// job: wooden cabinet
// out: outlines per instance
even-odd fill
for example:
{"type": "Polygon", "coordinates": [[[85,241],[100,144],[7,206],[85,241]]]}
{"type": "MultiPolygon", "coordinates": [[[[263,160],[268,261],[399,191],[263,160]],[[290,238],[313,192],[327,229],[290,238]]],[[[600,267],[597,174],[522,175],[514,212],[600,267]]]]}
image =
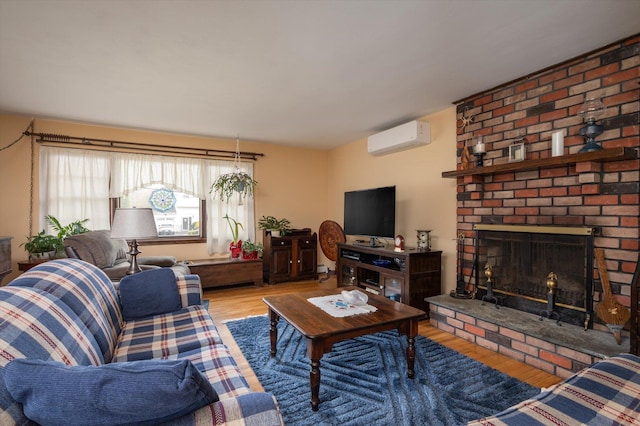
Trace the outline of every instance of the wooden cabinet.
{"type": "Polygon", "coordinates": [[[289,281],[293,268],[293,259],[292,250],[293,242],[291,239],[277,238],[268,238],[270,241],[264,244],[265,248],[263,263],[263,279],[272,284],[276,282],[289,281]],[[269,247],[267,255],[267,246],[269,247]]]}
{"type": "Polygon", "coordinates": [[[289,230],[286,236],[278,237],[273,237],[270,232],[264,231],[263,238],[264,251],[263,258],[263,279],[270,284],[287,281],[293,281],[307,279],[317,279],[317,235],[308,228],[301,229],[289,230]]]}
{"type": "Polygon", "coordinates": [[[408,248],[403,252],[396,252],[392,249],[367,247],[346,243],[338,243],[338,255],[336,264],[337,282],[338,287],[357,286],[371,292],[383,295],[392,299],[417,308],[429,313],[428,303],[424,301],[425,298],[441,294],[441,251],[420,251],[414,248],[408,248]]]}

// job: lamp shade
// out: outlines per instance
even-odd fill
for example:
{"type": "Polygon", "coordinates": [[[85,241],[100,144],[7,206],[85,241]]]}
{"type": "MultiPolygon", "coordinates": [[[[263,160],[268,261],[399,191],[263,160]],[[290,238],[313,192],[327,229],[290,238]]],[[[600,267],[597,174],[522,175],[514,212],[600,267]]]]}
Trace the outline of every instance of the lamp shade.
{"type": "Polygon", "coordinates": [[[141,239],[154,238],[158,236],[154,216],[151,208],[117,208],[115,213],[111,229],[111,238],[136,239],[141,239]]]}

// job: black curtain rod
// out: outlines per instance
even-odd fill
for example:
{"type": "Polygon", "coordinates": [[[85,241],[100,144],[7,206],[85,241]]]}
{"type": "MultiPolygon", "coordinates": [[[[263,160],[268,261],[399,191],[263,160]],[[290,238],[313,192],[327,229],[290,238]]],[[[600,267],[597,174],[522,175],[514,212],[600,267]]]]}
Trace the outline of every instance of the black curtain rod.
{"type": "MultiPolygon", "coordinates": [[[[235,159],[236,151],[184,147],[170,146],[121,141],[116,141],[103,139],[76,137],[66,135],[47,133],[34,133],[26,130],[23,134],[27,136],[34,136],[38,138],[35,142],[44,143],[49,143],[61,146],[72,146],[76,148],[116,148],[124,151],[149,152],[161,154],[177,154],[189,156],[212,158],[216,158],[235,159]]],[[[264,153],[247,152],[239,151],[240,159],[256,161],[259,157],[263,157],[264,153]]]]}

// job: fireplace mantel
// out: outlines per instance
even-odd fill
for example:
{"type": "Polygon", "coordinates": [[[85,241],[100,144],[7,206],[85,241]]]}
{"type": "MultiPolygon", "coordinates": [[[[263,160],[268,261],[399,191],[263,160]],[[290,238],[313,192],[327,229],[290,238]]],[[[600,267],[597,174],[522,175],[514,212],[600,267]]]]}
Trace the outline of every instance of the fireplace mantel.
{"type": "Polygon", "coordinates": [[[556,157],[521,161],[482,167],[476,167],[469,169],[442,172],[442,178],[454,178],[466,176],[482,176],[514,171],[523,171],[539,169],[546,169],[586,162],[603,162],[630,160],[638,158],[634,149],[622,147],[619,147],[583,153],[572,154],[556,157]]]}

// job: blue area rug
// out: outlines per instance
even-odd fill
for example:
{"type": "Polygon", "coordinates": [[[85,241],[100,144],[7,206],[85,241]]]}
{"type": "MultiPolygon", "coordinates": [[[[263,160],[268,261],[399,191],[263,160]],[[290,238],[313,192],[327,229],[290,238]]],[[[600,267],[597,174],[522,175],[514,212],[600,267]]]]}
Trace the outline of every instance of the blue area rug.
{"type": "Polygon", "coordinates": [[[306,353],[306,342],[302,335],[283,320],[278,321],[277,357],[270,357],[269,320],[265,315],[231,322],[226,324],[265,390],[274,394],[278,400],[286,425],[458,425],[496,413],[516,403],[536,395],[540,390],[421,336],[416,337],[415,379],[406,378],[406,338],[395,331],[383,332],[339,342],[320,361],[321,378],[319,411],[313,412],[311,408],[309,379],[310,363],[306,353]]]}

